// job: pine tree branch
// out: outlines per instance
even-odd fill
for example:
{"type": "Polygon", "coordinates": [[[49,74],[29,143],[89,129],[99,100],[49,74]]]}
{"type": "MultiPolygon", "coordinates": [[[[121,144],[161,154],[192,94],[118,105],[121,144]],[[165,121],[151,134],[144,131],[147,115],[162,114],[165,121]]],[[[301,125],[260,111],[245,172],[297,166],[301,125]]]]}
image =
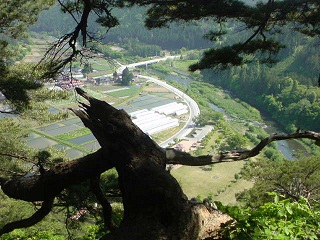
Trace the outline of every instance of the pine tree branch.
{"type": "Polygon", "coordinates": [[[115,229],[117,227],[116,226],[112,220],[112,209],[111,205],[102,191],[100,187],[100,176],[96,177],[95,177],[90,180],[90,186],[92,191],[96,197],[99,203],[101,204],[102,208],[103,215],[104,221],[105,228],[111,231],[115,229]]]}
{"type": "Polygon", "coordinates": [[[18,159],[26,162],[31,163],[35,165],[38,164],[34,161],[33,161],[26,157],[25,156],[15,155],[7,153],[0,153],[0,156],[4,156],[18,159]]]}
{"type": "Polygon", "coordinates": [[[34,213],[31,217],[17,221],[12,222],[7,224],[1,229],[0,230],[0,236],[6,233],[8,233],[16,229],[22,228],[26,228],[32,226],[41,221],[44,217],[48,215],[52,208],[54,200],[54,197],[43,202],[41,208],[34,213]]]}
{"type": "Polygon", "coordinates": [[[28,201],[43,201],[49,199],[58,195],[63,189],[91,178],[113,167],[107,159],[106,159],[102,150],[98,150],[98,151],[80,158],[68,162],[64,162],[57,164],[49,169],[49,170],[40,175],[31,175],[5,180],[7,179],[1,179],[1,188],[5,194],[12,198],[28,201]]]}

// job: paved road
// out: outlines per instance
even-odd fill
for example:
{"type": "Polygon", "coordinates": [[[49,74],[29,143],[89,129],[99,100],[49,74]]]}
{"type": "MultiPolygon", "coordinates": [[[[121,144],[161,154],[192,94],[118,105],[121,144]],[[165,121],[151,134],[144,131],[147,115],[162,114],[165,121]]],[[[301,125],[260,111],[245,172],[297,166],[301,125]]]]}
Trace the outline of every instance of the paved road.
{"type": "Polygon", "coordinates": [[[178,89],[177,89],[163,81],[157,79],[152,77],[140,75],[138,77],[155,83],[161,86],[166,88],[174,93],[183,99],[188,106],[189,108],[189,117],[184,127],[176,134],[160,144],[160,146],[165,147],[176,138],[181,139],[188,135],[192,130],[194,125],[193,119],[199,115],[200,114],[200,110],[197,104],[194,100],[184,93],[178,89]]]}
{"type": "MultiPolygon", "coordinates": [[[[194,124],[193,119],[199,115],[200,114],[200,110],[196,102],[186,94],[170,85],[163,81],[161,81],[155,78],[147,76],[139,75],[138,77],[155,83],[160,85],[161,86],[166,88],[174,93],[183,99],[188,106],[189,110],[189,117],[184,127],[177,133],[176,134],[160,144],[161,147],[165,147],[176,138],[181,139],[188,135],[193,129],[194,124]]],[[[130,68],[134,68],[138,66],[142,66],[148,64],[157,63],[161,61],[165,61],[165,60],[178,58],[180,56],[166,56],[168,57],[159,58],[145,61],[126,65],[122,65],[122,64],[118,62],[121,66],[117,70],[118,73],[122,73],[122,72],[127,66],[130,70],[130,68]]]]}
{"type": "Polygon", "coordinates": [[[123,73],[122,72],[127,66],[130,70],[130,68],[134,68],[138,66],[143,66],[148,64],[157,63],[161,61],[165,61],[169,59],[172,59],[179,58],[179,56],[165,56],[167,57],[152,59],[153,60],[141,61],[143,62],[134,63],[126,65],[122,65],[121,63],[117,62],[121,67],[117,69],[118,74],[119,73],[123,73]]]}

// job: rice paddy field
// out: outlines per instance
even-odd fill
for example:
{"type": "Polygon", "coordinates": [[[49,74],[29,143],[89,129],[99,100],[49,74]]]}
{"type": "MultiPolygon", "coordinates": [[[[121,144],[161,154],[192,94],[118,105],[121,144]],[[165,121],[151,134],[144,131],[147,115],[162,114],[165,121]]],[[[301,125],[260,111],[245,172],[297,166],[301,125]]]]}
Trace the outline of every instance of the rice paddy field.
{"type": "MultiPolygon", "coordinates": [[[[100,148],[99,144],[89,129],[85,128],[80,119],[70,113],[71,116],[67,119],[37,127],[30,129],[30,135],[25,139],[28,145],[39,150],[49,148],[49,147],[65,151],[68,157],[72,159],[83,156],[100,148]]],[[[114,85],[104,86],[95,86],[85,89],[89,94],[97,98],[102,99],[107,101],[111,99],[113,101],[108,103],[119,109],[123,109],[129,113],[143,109],[147,109],[149,110],[154,107],[160,106],[177,101],[174,95],[170,94],[166,89],[149,83],[147,84],[148,88],[144,89],[143,83],[136,83],[135,85],[127,87],[114,85]]],[[[56,113],[61,109],[63,109],[70,107],[76,107],[76,102],[80,99],[71,99],[70,101],[58,102],[51,102],[50,112],[56,113]]]]}

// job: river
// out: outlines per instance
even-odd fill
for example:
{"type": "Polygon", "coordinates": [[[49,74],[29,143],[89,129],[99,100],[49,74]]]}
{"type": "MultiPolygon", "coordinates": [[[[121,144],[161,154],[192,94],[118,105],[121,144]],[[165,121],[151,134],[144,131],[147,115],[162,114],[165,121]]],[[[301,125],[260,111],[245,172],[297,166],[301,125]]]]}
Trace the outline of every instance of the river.
{"type": "MultiPolygon", "coordinates": [[[[281,141],[277,141],[277,144],[278,148],[287,159],[291,160],[295,159],[294,155],[298,152],[303,152],[301,153],[307,154],[306,149],[298,142],[294,140],[283,140],[281,141]]],[[[263,129],[269,134],[275,133],[282,134],[283,134],[283,131],[280,130],[277,123],[272,120],[267,118],[264,116],[262,116],[263,120],[267,127],[263,129]]]]}
{"type": "MultiPolygon", "coordinates": [[[[298,151],[306,152],[303,146],[296,141],[294,140],[283,140],[281,141],[277,141],[277,146],[280,151],[284,156],[284,157],[289,160],[293,160],[295,159],[294,154],[298,151]]],[[[265,116],[262,116],[263,122],[264,123],[252,122],[252,124],[257,125],[263,127],[263,128],[267,134],[277,133],[279,134],[283,134],[283,131],[280,130],[280,128],[276,122],[265,116]]],[[[168,75],[165,80],[172,81],[176,81],[186,86],[192,82],[192,79],[191,79],[185,75],[181,76],[172,75],[168,75]]],[[[223,113],[227,119],[232,120],[238,120],[240,119],[235,119],[226,113],[225,109],[223,109],[214,104],[211,103],[210,106],[213,110],[223,113]]]]}

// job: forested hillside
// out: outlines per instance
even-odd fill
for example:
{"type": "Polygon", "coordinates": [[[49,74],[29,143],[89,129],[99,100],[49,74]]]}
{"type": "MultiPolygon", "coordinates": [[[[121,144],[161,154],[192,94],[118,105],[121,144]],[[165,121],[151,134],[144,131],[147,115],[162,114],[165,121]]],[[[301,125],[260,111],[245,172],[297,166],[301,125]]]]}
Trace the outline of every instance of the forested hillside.
{"type": "MultiPolygon", "coordinates": [[[[203,35],[208,32],[208,31],[211,26],[203,21],[201,24],[197,23],[185,25],[185,24],[172,23],[169,28],[149,30],[145,28],[144,23],[146,8],[142,7],[130,7],[132,8],[118,9],[114,9],[113,13],[118,19],[120,23],[117,27],[111,29],[106,36],[105,29],[99,25],[92,18],[90,21],[90,32],[96,34],[100,34],[104,36],[103,43],[109,44],[110,42],[122,44],[127,44],[128,41],[138,41],[142,44],[157,45],[166,50],[177,50],[183,47],[189,49],[206,48],[212,45],[209,41],[203,38],[203,35]]],[[[31,27],[31,30],[40,33],[44,33],[55,36],[61,36],[61,34],[74,30],[69,27],[73,25],[73,19],[68,15],[62,13],[59,6],[56,5],[49,10],[43,12],[40,16],[38,22],[31,27]]]]}
{"type": "Polygon", "coordinates": [[[289,131],[293,131],[299,128],[319,131],[320,113],[320,102],[319,98],[320,94],[320,90],[318,87],[318,78],[319,56],[316,48],[318,39],[303,38],[299,33],[293,34],[285,33],[281,38],[288,48],[278,54],[279,62],[271,67],[263,65],[258,62],[240,67],[233,67],[224,71],[216,71],[206,70],[202,71],[205,81],[225,88],[231,91],[239,98],[257,107],[262,111],[270,115],[281,124],[289,131]]]}

